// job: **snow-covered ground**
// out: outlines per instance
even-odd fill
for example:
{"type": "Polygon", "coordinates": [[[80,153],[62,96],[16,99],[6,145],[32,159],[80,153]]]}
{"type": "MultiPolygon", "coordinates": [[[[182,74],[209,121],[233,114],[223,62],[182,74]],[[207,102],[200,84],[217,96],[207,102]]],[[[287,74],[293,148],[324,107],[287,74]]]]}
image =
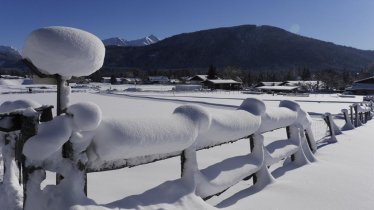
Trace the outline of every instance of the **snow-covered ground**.
{"type": "MultiPolygon", "coordinates": [[[[374,201],[370,197],[374,192],[374,184],[371,178],[374,174],[374,168],[371,163],[374,158],[374,144],[370,139],[370,133],[374,125],[373,121],[364,126],[337,136],[338,143],[332,144],[319,148],[316,154],[317,162],[298,168],[291,163],[274,165],[269,169],[277,181],[261,190],[252,187],[252,180],[241,182],[219,196],[211,198],[206,203],[201,199],[191,194],[191,190],[180,181],[180,161],[179,157],[140,166],[104,172],[92,173],[88,174],[88,197],[93,199],[97,203],[111,209],[117,207],[128,209],[212,209],[216,208],[241,209],[373,209],[374,201]]],[[[350,98],[343,98],[336,95],[311,95],[307,97],[291,97],[267,95],[255,95],[241,94],[237,92],[218,92],[214,93],[206,92],[177,93],[169,92],[140,92],[132,93],[121,91],[105,94],[90,93],[90,89],[85,93],[72,93],[71,98],[71,103],[86,101],[91,101],[97,104],[101,109],[105,118],[118,117],[125,119],[131,119],[144,118],[148,116],[159,117],[172,113],[175,108],[183,104],[199,104],[213,112],[233,109],[239,105],[245,97],[253,97],[261,99],[269,106],[277,106],[280,100],[289,99],[298,101],[302,108],[311,113],[321,113],[330,112],[337,115],[342,108],[346,108],[354,102],[362,101],[362,97],[350,98]]],[[[197,152],[199,167],[204,168],[210,165],[238,155],[244,155],[250,153],[248,140],[242,140],[235,143],[197,152]]],[[[31,99],[43,104],[55,105],[56,93],[34,93],[32,94],[10,94],[0,95],[1,102],[19,99],[31,99]]],[[[285,136],[285,131],[277,131],[265,135],[264,139],[285,136]]],[[[50,174],[42,185],[54,184],[54,174],[50,174]]],[[[171,90],[170,86],[149,86],[162,91],[171,90]]],[[[109,85],[105,87],[101,86],[100,90],[115,89],[109,85]]],[[[8,87],[2,87],[2,91],[8,91],[8,87]]],[[[311,116],[317,119],[319,115],[311,116]]]]}
{"type": "MultiPolygon", "coordinates": [[[[246,95],[239,92],[224,91],[180,93],[172,86],[143,86],[109,85],[66,86],[64,82],[74,76],[88,75],[103,67],[105,48],[101,40],[91,33],[75,28],[56,26],[33,30],[29,35],[23,47],[22,56],[35,72],[52,75],[57,74],[58,87],[61,92],[60,107],[66,113],[38,126],[38,132],[21,145],[26,162],[21,165],[26,168],[23,182],[27,191],[26,197],[22,198],[21,187],[18,182],[14,158],[20,154],[16,133],[1,134],[2,162],[6,168],[0,188],[0,209],[22,209],[22,200],[26,198],[25,209],[49,210],[82,209],[280,209],[369,209],[373,207],[370,197],[374,191],[371,179],[373,172],[371,165],[373,145],[368,137],[373,123],[347,132],[336,139],[334,135],[322,142],[314,140],[311,131],[316,132],[317,140],[325,136],[327,130],[320,118],[323,113],[332,112],[336,120],[341,122],[340,109],[347,108],[352,103],[362,101],[361,97],[343,97],[336,95],[312,95],[308,97],[269,95],[246,95]],[[88,174],[88,199],[84,194],[85,172],[126,166],[130,167],[179,154],[182,156],[138,167],[88,174]],[[54,184],[55,174],[49,173],[46,179],[40,168],[56,172],[64,177],[58,185],[54,184]],[[232,188],[206,202],[202,199],[222,192],[236,183],[232,188]],[[231,140],[239,140],[235,143],[209,148],[231,140]],[[64,153],[65,158],[61,157],[63,144],[69,147],[64,153]],[[253,180],[241,181],[250,175],[255,173],[253,180]],[[82,93],[71,93],[73,88],[82,93]],[[252,145],[248,144],[250,135],[252,145]],[[316,151],[315,158],[311,151],[316,151]],[[313,121],[307,112],[314,117],[313,121]]],[[[21,81],[8,81],[0,80],[1,112],[22,108],[16,111],[30,118],[39,116],[33,108],[42,104],[55,105],[55,86],[27,86],[21,81]]],[[[339,129],[332,122],[331,115],[327,114],[331,126],[339,133],[339,129]]],[[[12,126],[7,117],[1,121],[3,126],[12,126]]],[[[362,110],[372,110],[363,105],[362,110]]]]}

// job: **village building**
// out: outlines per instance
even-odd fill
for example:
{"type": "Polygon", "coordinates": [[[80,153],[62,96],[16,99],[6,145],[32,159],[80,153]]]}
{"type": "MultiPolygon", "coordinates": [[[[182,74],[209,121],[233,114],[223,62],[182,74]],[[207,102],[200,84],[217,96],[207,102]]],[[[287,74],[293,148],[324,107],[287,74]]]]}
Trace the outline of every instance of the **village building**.
{"type": "Polygon", "coordinates": [[[192,77],[191,76],[188,80],[187,78],[188,83],[193,84],[200,84],[207,80],[207,76],[209,75],[196,75],[192,77]]]}
{"type": "Polygon", "coordinates": [[[102,77],[101,79],[101,83],[111,83],[111,77],[102,77]]]}
{"type": "Polygon", "coordinates": [[[371,77],[367,78],[360,80],[354,82],[351,87],[347,88],[346,87],[346,92],[357,95],[365,95],[374,94],[374,77],[371,77]]]}
{"type": "Polygon", "coordinates": [[[141,84],[142,82],[143,81],[139,78],[131,78],[127,77],[125,78],[121,78],[121,83],[124,84],[141,84]]]}
{"type": "Polygon", "coordinates": [[[216,89],[233,90],[238,90],[242,89],[242,83],[240,82],[235,81],[231,79],[221,79],[209,80],[209,79],[203,82],[205,86],[211,89],[216,89]]]}
{"type": "Polygon", "coordinates": [[[259,86],[261,87],[256,87],[256,89],[261,91],[264,92],[297,92],[299,87],[300,86],[259,86]]]}
{"type": "Polygon", "coordinates": [[[265,86],[280,86],[286,82],[260,82],[254,86],[255,88],[265,86]]]}
{"type": "Polygon", "coordinates": [[[313,92],[320,89],[322,85],[321,86],[321,82],[317,81],[284,81],[282,82],[261,82],[254,86],[257,90],[265,92],[313,92]]]}
{"type": "Polygon", "coordinates": [[[166,76],[149,76],[148,79],[149,83],[154,84],[164,84],[169,83],[169,78],[166,76]]]}

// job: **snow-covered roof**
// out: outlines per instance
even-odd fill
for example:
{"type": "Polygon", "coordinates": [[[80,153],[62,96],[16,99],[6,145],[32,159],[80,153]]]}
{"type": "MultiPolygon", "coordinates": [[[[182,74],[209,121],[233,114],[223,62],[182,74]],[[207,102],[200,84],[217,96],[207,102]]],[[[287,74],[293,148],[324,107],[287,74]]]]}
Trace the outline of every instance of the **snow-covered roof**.
{"type": "Polygon", "coordinates": [[[24,77],[19,76],[7,75],[0,75],[0,78],[9,79],[23,79],[24,77]]]}
{"type": "Polygon", "coordinates": [[[150,76],[148,77],[150,81],[164,82],[168,82],[169,80],[170,79],[166,76],[150,76]]]}
{"type": "Polygon", "coordinates": [[[282,84],[284,82],[261,82],[259,83],[265,86],[277,86],[282,84]]]}
{"type": "Polygon", "coordinates": [[[369,84],[367,83],[372,84],[374,84],[374,77],[371,77],[367,78],[355,81],[354,83],[364,83],[369,84]]]}
{"type": "Polygon", "coordinates": [[[318,83],[318,81],[286,81],[286,84],[285,85],[291,86],[306,85],[317,85],[318,83]]]}
{"type": "Polygon", "coordinates": [[[121,79],[125,80],[129,82],[133,82],[136,81],[137,82],[142,80],[139,78],[123,78],[121,79]]]}
{"type": "Polygon", "coordinates": [[[209,75],[196,75],[194,76],[189,78],[188,80],[196,80],[196,79],[204,81],[207,80],[207,76],[209,75]]]}
{"type": "Polygon", "coordinates": [[[216,84],[241,84],[241,82],[238,82],[231,79],[227,79],[225,80],[221,79],[217,79],[215,80],[206,80],[209,82],[216,84]]]}
{"type": "Polygon", "coordinates": [[[349,90],[374,90],[374,83],[370,84],[366,83],[354,83],[353,82],[352,87],[346,89],[349,90]]]}
{"type": "Polygon", "coordinates": [[[266,90],[293,90],[298,88],[298,86],[260,86],[262,87],[257,87],[257,89],[266,90]]]}

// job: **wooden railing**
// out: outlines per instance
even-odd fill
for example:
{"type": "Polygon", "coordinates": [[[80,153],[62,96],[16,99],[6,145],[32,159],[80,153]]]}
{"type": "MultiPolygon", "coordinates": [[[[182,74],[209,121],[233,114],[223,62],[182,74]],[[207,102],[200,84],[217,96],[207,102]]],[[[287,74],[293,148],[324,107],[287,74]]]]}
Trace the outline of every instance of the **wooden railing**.
{"type": "MultiPolygon", "coordinates": [[[[274,180],[268,169],[271,165],[287,158],[299,165],[314,161],[313,154],[317,148],[306,113],[294,102],[287,101],[281,102],[279,107],[267,110],[261,101],[254,99],[248,99],[236,110],[222,110],[222,115],[235,117],[227,118],[233,120],[240,116],[247,117],[251,124],[233,129],[222,120],[220,116],[211,114],[209,127],[199,132],[194,142],[183,149],[176,151],[170,151],[160,154],[148,154],[138,157],[131,157],[123,159],[104,160],[93,163],[89,160],[86,164],[75,159],[74,154],[68,157],[73,164],[78,164],[76,168],[85,174],[95,172],[111,170],[127,167],[133,167],[178,156],[181,156],[181,176],[189,180],[196,186],[196,194],[206,199],[220,194],[240,181],[252,178],[255,185],[266,185],[274,180]],[[244,156],[235,156],[203,169],[199,169],[196,153],[197,151],[239,141],[245,140],[250,142],[248,149],[250,153],[244,156]],[[263,141],[263,133],[278,129],[284,129],[287,135],[286,139],[275,140],[266,146],[263,141]],[[238,165],[233,169],[222,171],[231,160],[238,165]],[[253,106],[260,107],[253,110],[253,106]],[[284,114],[278,116],[279,112],[284,114]]],[[[23,144],[31,137],[37,134],[39,123],[52,120],[52,106],[44,106],[34,110],[37,114],[31,115],[21,111],[0,114],[0,122],[8,121],[7,126],[0,126],[0,131],[4,132],[5,146],[14,151],[14,158],[19,169],[19,183],[23,185],[24,201],[24,206],[27,206],[29,177],[36,171],[46,172],[42,165],[32,165],[31,161],[27,163],[26,158],[22,153],[23,144]]],[[[342,110],[346,124],[358,123],[366,123],[371,117],[372,106],[370,102],[365,105],[354,104],[350,115],[347,110],[342,110]]],[[[327,112],[323,117],[329,129],[329,137],[336,140],[335,135],[339,134],[340,130],[334,123],[331,115],[327,112]]],[[[4,163],[4,174],[9,173],[5,167],[9,164],[4,163]]],[[[5,158],[3,162],[12,161],[5,158]]]]}

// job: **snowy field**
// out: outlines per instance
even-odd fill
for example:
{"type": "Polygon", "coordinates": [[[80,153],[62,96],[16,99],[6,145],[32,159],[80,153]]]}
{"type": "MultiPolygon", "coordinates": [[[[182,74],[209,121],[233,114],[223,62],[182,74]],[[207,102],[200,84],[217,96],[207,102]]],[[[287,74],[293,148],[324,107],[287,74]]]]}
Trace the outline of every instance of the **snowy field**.
{"type": "MultiPolygon", "coordinates": [[[[252,187],[252,180],[242,181],[219,196],[211,198],[206,204],[199,198],[189,193],[189,189],[184,189],[179,180],[181,174],[179,157],[136,167],[104,172],[92,173],[88,174],[88,197],[92,199],[97,203],[111,209],[118,207],[125,209],[237,209],[245,210],[252,209],[374,209],[374,200],[370,198],[374,193],[374,167],[371,163],[374,159],[374,143],[370,138],[374,122],[370,122],[365,126],[347,132],[337,137],[338,143],[330,144],[319,149],[316,154],[317,161],[308,165],[297,168],[286,160],[284,167],[281,163],[271,167],[270,171],[276,179],[274,183],[261,190],[252,187]]],[[[160,118],[173,112],[175,108],[184,104],[198,104],[213,112],[218,112],[223,109],[227,110],[234,109],[240,105],[243,99],[253,97],[263,100],[266,106],[278,106],[280,100],[296,100],[304,110],[310,113],[313,119],[320,120],[320,114],[327,112],[334,114],[339,114],[341,109],[347,108],[353,103],[362,101],[362,97],[347,98],[336,95],[316,95],[312,94],[308,97],[295,97],[271,95],[251,95],[238,92],[191,92],[187,93],[170,91],[173,86],[148,86],[140,87],[147,92],[128,92],[123,90],[134,86],[104,86],[84,89],[84,93],[72,93],[70,104],[85,101],[91,101],[97,104],[101,109],[105,118],[115,117],[125,119],[160,118]],[[107,88],[111,90],[110,94],[106,93],[107,88]]],[[[197,152],[199,167],[203,168],[234,156],[248,154],[250,150],[248,140],[242,140],[232,144],[229,144],[197,152]]],[[[0,103],[10,100],[25,99],[34,100],[42,104],[55,105],[56,101],[56,93],[13,94],[0,94],[0,103]]],[[[13,90],[28,90],[25,86],[12,87],[8,86],[1,86],[0,91],[4,93],[13,90]]],[[[278,131],[265,134],[265,138],[273,138],[286,136],[286,131],[278,131]]],[[[47,180],[43,181],[43,186],[54,183],[54,174],[48,174],[47,180]]],[[[336,119],[337,125],[342,125],[342,119],[336,119]]],[[[97,209],[92,206],[88,209],[97,209]]],[[[52,86],[48,89],[55,90],[52,86]]]]}

